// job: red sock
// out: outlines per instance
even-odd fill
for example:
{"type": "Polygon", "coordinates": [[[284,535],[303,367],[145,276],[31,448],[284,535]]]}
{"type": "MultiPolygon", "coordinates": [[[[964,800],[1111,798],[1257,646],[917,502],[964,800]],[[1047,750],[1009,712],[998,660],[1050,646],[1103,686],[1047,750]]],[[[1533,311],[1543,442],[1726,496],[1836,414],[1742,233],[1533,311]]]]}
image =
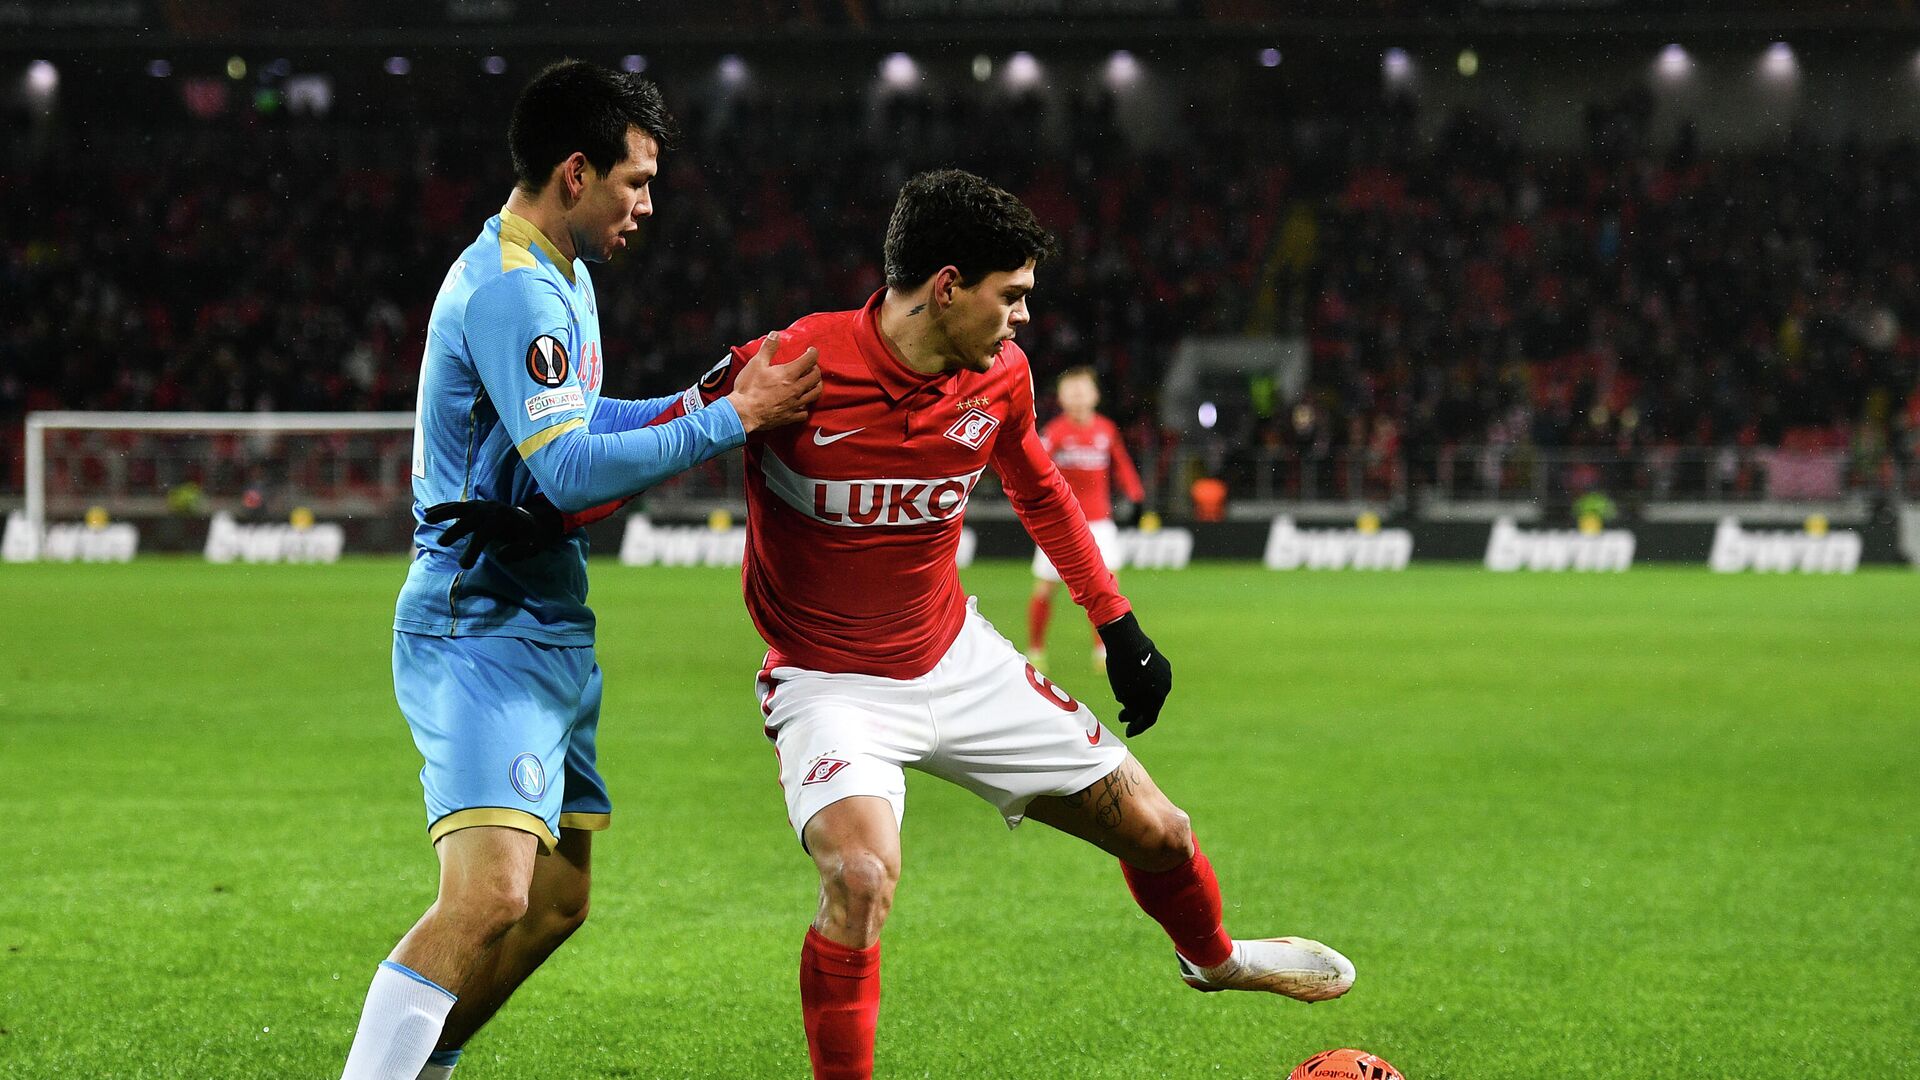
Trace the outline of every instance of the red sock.
{"type": "Polygon", "coordinates": [[[1030,599],[1028,612],[1029,648],[1033,650],[1044,650],[1046,634],[1051,612],[1051,603],[1049,598],[1034,597],[1030,599]]]}
{"type": "Polygon", "coordinates": [[[880,993],[880,944],[863,949],[850,948],[827,939],[810,927],[806,936],[801,959],[800,982],[804,1023],[815,1080],[871,1080],[880,993]]]}
{"type": "Polygon", "coordinates": [[[1223,907],[1218,884],[1209,861],[1200,850],[1196,837],[1192,859],[1177,868],[1162,872],[1143,871],[1122,863],[1123,874],[1138,906],[1162,926],[1181,955],[1200,967],[1212,967],[1228,960],[1233,944],[1222,924],[1223,907]]]}

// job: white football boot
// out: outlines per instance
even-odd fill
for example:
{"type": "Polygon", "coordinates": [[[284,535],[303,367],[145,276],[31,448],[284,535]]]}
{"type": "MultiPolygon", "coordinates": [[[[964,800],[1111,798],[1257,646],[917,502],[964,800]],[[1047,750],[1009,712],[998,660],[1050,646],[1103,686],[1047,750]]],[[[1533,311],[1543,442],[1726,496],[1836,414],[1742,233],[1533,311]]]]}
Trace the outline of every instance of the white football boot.
{"type": "Polygon", "coordinates": [[[1208,968],[1198,967],[1176,952],[1184,982],[1203,992],[1238,990],[1271,992],[1310,1003],[1340,997],[1350,989],[1355,979],[1355,967],[1345,956],[1316,940],[1284,937],[1271,939],[1234,940],[1231,957],[1222,964],[1208,968]]]}

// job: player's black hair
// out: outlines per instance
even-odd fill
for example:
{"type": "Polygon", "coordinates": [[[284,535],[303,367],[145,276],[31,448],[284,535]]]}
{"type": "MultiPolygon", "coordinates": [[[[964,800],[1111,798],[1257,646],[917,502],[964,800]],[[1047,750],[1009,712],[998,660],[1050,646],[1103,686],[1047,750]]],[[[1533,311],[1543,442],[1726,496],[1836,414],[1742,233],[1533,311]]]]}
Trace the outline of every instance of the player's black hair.
{"type": "Polygon", "coordinates": [[[1057,242],[1018,198],[977,176],[955,168],[921,173],[904,184],[894,208],[884,244],[886,280],[890,287],[905,289],[920,285],[946,265],[957,267],[963,285],[970,286],[988,273],[1016,270],[1030,260],[1043,262],[1057,251],[1057,242]]]}
{"type": "Polygon", "coordinates": [[[510,117],[509,144],[517,182],[522,189],[537,194],[547,183],[555,166],[577,151],[603,176],[628,155],[627,132],[633,126],[649,134],[664,151],[677,137],[676,125],[657,86],[636,74],[622,73],[583,61],[565,60],[543,69],[523,90],[510,117]]]}

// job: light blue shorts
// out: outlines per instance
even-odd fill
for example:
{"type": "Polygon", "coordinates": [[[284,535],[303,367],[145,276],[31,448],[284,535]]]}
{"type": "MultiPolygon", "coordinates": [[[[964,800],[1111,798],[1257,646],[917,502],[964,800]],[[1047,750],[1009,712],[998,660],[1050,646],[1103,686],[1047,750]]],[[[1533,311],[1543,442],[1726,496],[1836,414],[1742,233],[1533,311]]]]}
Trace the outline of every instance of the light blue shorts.
{"type": "Polygon", "coordinates": [[[513,637],[483,636],[455,638],[395,632],[393,658],[396,697],[424,761],[421,777],[425,795],[430,842],[462,828],[499,825],[532,833],[551,851],[562,829],[600,830],[609,824],[611,805],[597,767],[595,744],[603,683],[593,647],[561,647],[513,637]]]}

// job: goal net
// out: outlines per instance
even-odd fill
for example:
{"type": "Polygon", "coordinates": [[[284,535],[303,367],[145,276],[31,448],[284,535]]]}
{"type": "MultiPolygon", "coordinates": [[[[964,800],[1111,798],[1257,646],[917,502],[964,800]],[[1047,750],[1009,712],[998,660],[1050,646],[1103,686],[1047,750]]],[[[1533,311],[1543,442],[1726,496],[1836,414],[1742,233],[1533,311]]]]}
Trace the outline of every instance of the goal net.
{"type": "Polygon", "coordinates": [[[24,507],[9,517],[2,546],[5,560],[67,559],[113,561],[131,557],[134,549],[198,551],[217,561],[302,561],[335,558],[348,539],[358,549],[405,551],[410,531],[412,413],[175,413],[35,412],[26,418],[24,448],[24,507]]]}

